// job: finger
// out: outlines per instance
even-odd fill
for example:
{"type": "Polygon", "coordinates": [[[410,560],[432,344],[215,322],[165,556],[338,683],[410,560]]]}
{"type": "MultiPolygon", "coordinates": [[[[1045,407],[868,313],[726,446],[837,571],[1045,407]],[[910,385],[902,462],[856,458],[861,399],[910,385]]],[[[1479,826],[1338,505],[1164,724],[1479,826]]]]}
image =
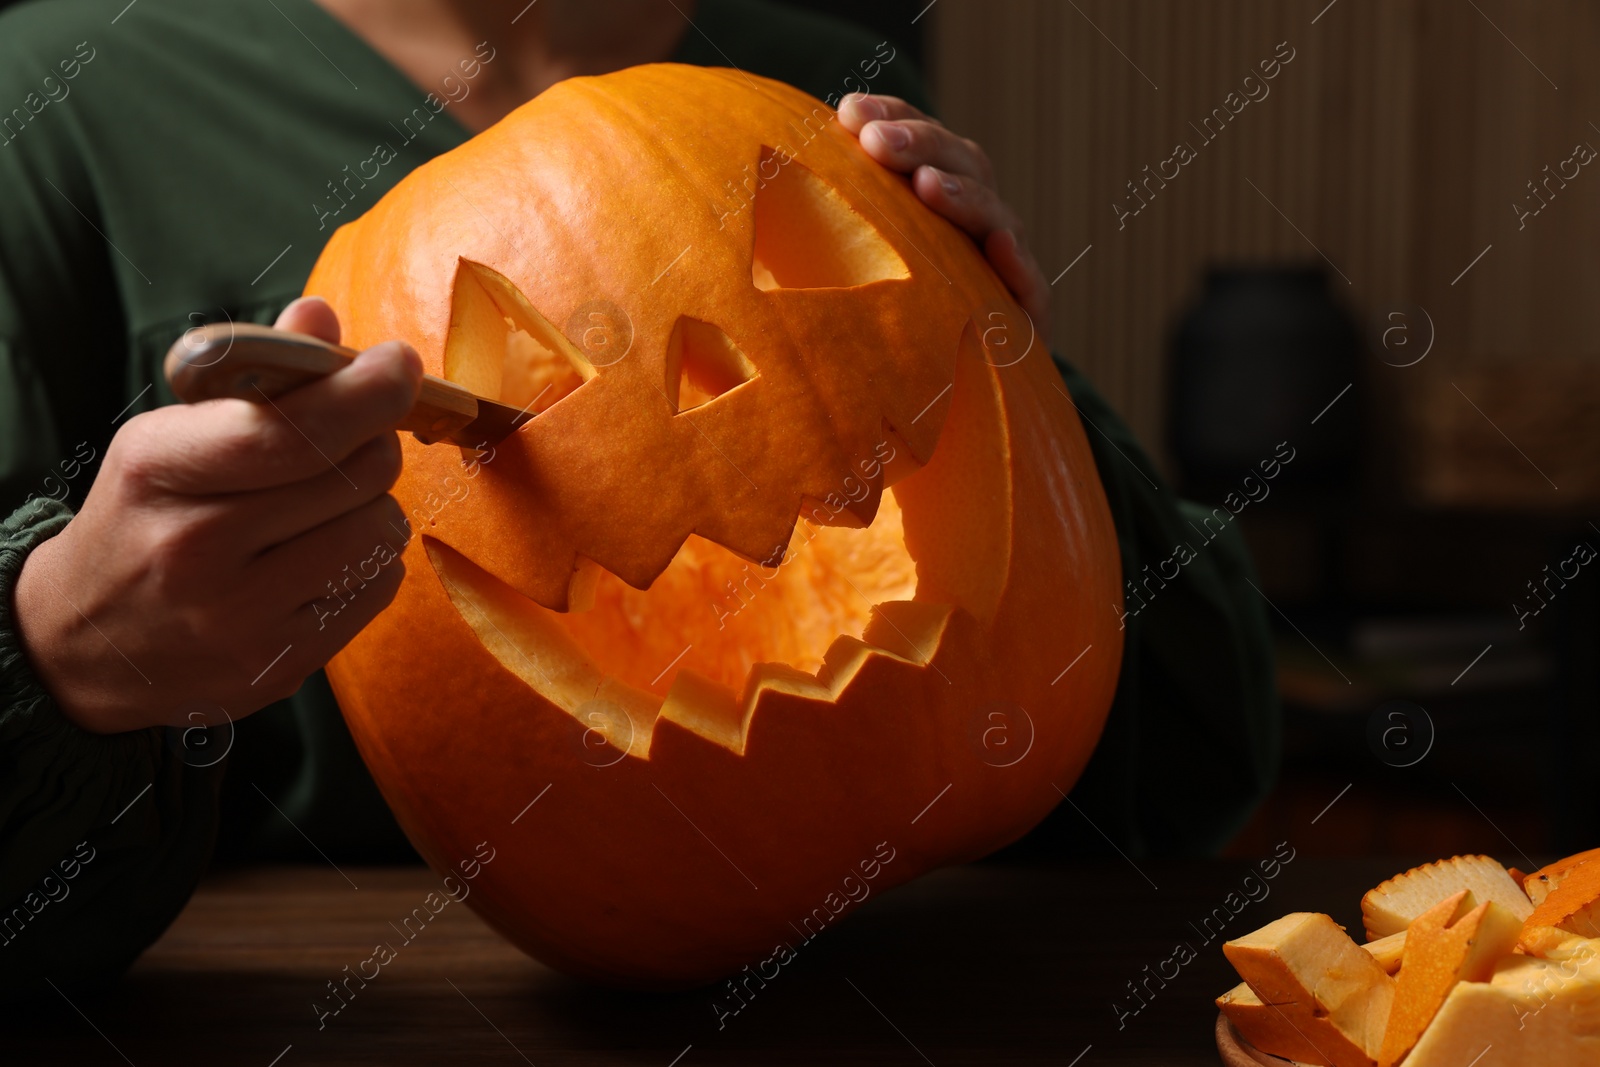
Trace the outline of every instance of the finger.
{"type": "Polygon", "coordinates": [[[997,273],[1028,314],[1041,341],[1048,348],[1051,336],[1050,288],[1033,256],[1012,230],[997,230],[990,234],[984,244],[985,255],[997,273]]]}
{"type": "Polygon", "coordinates": [[[358,588],[353,581],[349,586],[357,591],[352,594],[341,584],[339,596],[312,601],[300,609],[296,621],[302,620],[326,642],[325,657],[330,658],[394,600],[406,575],[406,566],[403,558],[397,554],[392,560],[382,565],[376,576],[358,588]]]}
{"type": "MultiPolygon", "coordinates": [[[[293,695],[311,674],[320,669],[394,599],[405,575],[404,561],[394,558],[362,585],[352,581],[342,600],[330,597],[324,604],[295,604],[273,614],[278,621],[266,631],[277,636],[257,639],[260,643],[247,657],[248,671],[242,675],[233,668],[208,671],[216,702],[230,710],[236,718],[249,714],[273,702],[293,695]],[[257,663],[266,665],[257,674],[257,663]]],[[[283,604],[281,595],[268,602],[258,593],[241,600],[259,614],[263,603],[283,604]]]]}
{"type": "Polygon", "coordinates": [[[351,364],[328,376],[261,403],[230,399],[163,408],[130,421],[121,434],[137,438],[108,454],[107,465],[121,464],[123,476],[140,479],[168,492],[199,495],[251,491],[287,485],[334,470],[358,491],[360,486],[340,466],[356,449],[379,434],[393,429],[415,403],[423,373],[417,353],[401,342],[388,342],[362,352],[351,364]]]}
{"type": "Polygon", "coordinates": [[[893,96],[859,93],[850,93],[841,100],[838,110],[839,122],[849,131],[858,135],[866,124],[873,121],[910,119],[936,121],[902,99],[893,96]]]}
{"type": "Polygon", "coordinates": [[[311,335],[334,344],[340,343],[341,329],[337,316],[330,305],[320,295],[297,298],[285,307],[274,324],[275,328],[311,335]]]}
{"type": "Polygon", "coordinates": [[[296,609],[279,630],[281,657],[250,685],[250,701],[259,707],[292,696],[314,672],[322,668],[392,601],[398,592],[405,573],[404,563],[397,558],[383,567],[376,578],[348,600],[303,605],[296,609]]]}
{"type": "Polygon", "coordinates": [[[402,451],[397,433],[385,432],[360,447],[338,466],[303,481],[247,494],[225,494],[208,499],[217,510],[217,524],[222,535],[229,543],[238,545],[240,559],[249,559],[364,505],[386,493],[398,479],[402,466],[402,451]]]}
{"type": "Polygon", "coordinates": [[[894,171],[909,173],[924,165],[931,165],[945,172],[973,178],[986,185],[994,185],[993,168],[985,152],[976,142],[960,137],[937,123],[926,120],[868,122],[859,135],[863,147],[874,160],[894,171]]]}
{"type": "Polygon", "coordinates": [[[246,585],[257,595],[285,605],[289,611],[322,600],[327,611],[337,610],[344,602],[361,598],[368,588],[388,580],[383,577],[409,540],[402,509],[392,496],[384,495],[265,552],[246,571],[246,585]]]}
{"type": "Polygon", "coordinates": [[[311,674],[322,668],[383,610],[393,602],[405,575],[403,560],[395,559],[384,567],[378,578],[355,596],[331,608],[321,603],[308,604],[297,610],[282,630],[289,650],[256,687],[261,688],[271,685],[267,702],[292,696],[311,674]]]}
{"type": "Polygon", "coordinates": [[[1018,229],[1019,222],[1010,209],[991,187],[972,178],[925,166],[918,169],[913,176],[912,186],[919,198],[936,212],[957,225],[982,244],[994,230],[1018,229]]]}

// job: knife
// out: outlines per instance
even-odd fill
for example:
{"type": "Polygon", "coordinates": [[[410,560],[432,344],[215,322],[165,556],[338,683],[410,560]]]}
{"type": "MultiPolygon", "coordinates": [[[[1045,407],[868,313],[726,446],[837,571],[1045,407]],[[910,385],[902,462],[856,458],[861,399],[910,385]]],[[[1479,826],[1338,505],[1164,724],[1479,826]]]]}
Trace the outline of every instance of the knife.
{"type": "MultiPolygon", "coordinates": [[[[176,397],[188,403],[224,397],[263,402],[344,368],[358,352],[311,336],[245,323],[214,323],[188,330],[168,351],[163,369],[176,397]]],[[[424,445],[448,441],[477,451],[496,443],[533,418],[533,413],[481,397],[455,383],[425,374],[417,402],[397,428],[413,433],[424,445]]]]}

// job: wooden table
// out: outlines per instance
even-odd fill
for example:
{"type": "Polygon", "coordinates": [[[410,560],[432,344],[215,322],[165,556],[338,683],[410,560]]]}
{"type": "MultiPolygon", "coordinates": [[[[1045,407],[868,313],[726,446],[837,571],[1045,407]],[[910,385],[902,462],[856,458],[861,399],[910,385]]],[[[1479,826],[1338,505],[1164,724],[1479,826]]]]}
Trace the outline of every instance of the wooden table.
{"type": "Polygon", "coordinates": [[[302,1065],[326,1063],[699,1066],[706,1064],[995,1064],[1216,1066],[1213,998],[1236,983],[1218,945],[1292,910],[1321,910],[1359,932],[1359,895],[1410,861],[1331,861],[1300,857],[1283,867],[1260,902],[1244,901],[1244,862],[1108,862],[1043,868],[988,864],[946,870],[869,901],[854,917],[816,938],[737,1014],[718,1021],[715,988],[662,995],[604,991],[558,975],[502,942],[464,906],[450,904],[407,945],[391,929],[439,883],[423,868],[346,868],[265,868],[221,874],[204,884],[180,919],[112,994],[69,1002],[51,993],[0,1038],[5,1063],[302,1065]],[[333,1006],[326,984],[358,966],[381,940],[400,946],[396,958],[319,1030],[314,1001],[333,1006]],[[1119,1020],[1113,1001],[1132,1012],[1128,982],[1147,983],[1146,1007],[1119,1020]],[[1209,944],[1196,928],[1218,907],[1230,922],[1209,944]],[[1197,957],[1181,967],[1169,962],[1179,941],[1193,947],[1197,957]]]}

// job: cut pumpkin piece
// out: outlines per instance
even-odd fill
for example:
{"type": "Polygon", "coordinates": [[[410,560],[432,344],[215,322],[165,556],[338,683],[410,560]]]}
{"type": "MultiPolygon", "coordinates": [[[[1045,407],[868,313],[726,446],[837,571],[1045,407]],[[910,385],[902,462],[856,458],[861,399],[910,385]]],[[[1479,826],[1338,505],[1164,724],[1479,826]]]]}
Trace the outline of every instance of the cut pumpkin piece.
{"type": "Polygon", "coordinates": [[[1542,904],[1546,898],[1573,870],[1587,862],[1600,856],[1600,849],[1592,849],[1562,859],[1544,867],[1523,879],[1524,888],[1536,908],[1542,904]]]}
{"type": "Polygon", "coordinates": [[[1520,936],[1520,948],[1529,955],[1553,961],[1600,959],[1600,939],[1581,937],[1570,932],[1556,927],[1541,925],[1537,926],[1525,925],[1520,936]]]}
{"type": "Polygon", "coordinates": [[[1461,890],[1470,890],[1478,902],[1493,901],[1506,909],[1520,921],[1526,921],[1533,911],[1533,906],[1525,892],[1503,866],[1488,856],[1467,854],[1417,867],[1386,881],[1368,892],[1362,899],[1362,911],[1368,939],[1375,940],[1404,930],[1421,914],[1461,890]]]}
{"type": "Polygon", "coordinates": [[[1589,1067],[1600,1062],[1600,957],[1560,963],[1524,955],[1513,955],[1501,960],[1488,982],[1459,982],[1403,1063],[1405,1067],[1589,1067]]]}
{"type": "MultiPolygon", "coordinates": [[[[1320,1052],[1317,1060],[1301,1060],[1336,1067],[1372,1067],[1382,1043],[1396,984],[1374,957],[1355,943],[1327,914],[1293,913],[1223,946],[1225,955],[1262,1003],[1292,1021],[1298,1035],[1320,1052]]],[[[1262,1050],[1295,1059],[1300,1056],[1266,1047],[1242,1027],[1241,1032],[1262,1050]]],[[[1270,1042],[1275,1031],[1266,1023],[1255,1024],[1255,1034],[1270,1042]]],[[[1246,1007],[1239,1010],[1248,1019],[1265,1019],[1265,1014],[1246,1007]]]]}
{"type": "MultiPolygon", "coordinates": [[[[1327,1028],[1326,1020],[1318,1018],[1303,1005],[1294,1003],[1284,1005],[1266,1004],[1245,982],[1217,999],[1216,1004],[1242,1037],[1258,1050],[1312,1067],[1333,1067],[1334,1062],[1311,1035],[1327,1028]]],[[[1340,1034],[1322,1038],[1322,1044],[1332,1048],[1347,1042],[1340,1034]]]]}
{"type": "MultiPolygon", "coordinates": [[[[1590,860],[1561,873],[1557,883],[1525,920],[1525,931],[1531,932],[1541,927],[1555,927],[1585,938],[1600,937],[1600,860],[1590,860]]],[[[1523,945],[1529,947],[1525,937],[1523,945]]]]}
{"type": "Polygon", "coordinates": [[[1393,1007],[1389,1015],[1379,1057],[1380,1067],[1393,1067],[1411,1050],[1458,982],[1481,982],[1491,977],[1497,960],[1514,950],[1523,923],[1507,909],[1490,900],[1475,907],[1471,890],[1460,890],[1416,918],[1407,930],[1403,961],[1396,982],[1393,1007]]]}
{"type": "Polygon", "coordinates": [[[1365,943],[1361,947],[1374,957],[1387,974],[1393,975],[1400,969],[1407,938],[1407,931],[1403,930],[1393,934],[1365,943]]]}

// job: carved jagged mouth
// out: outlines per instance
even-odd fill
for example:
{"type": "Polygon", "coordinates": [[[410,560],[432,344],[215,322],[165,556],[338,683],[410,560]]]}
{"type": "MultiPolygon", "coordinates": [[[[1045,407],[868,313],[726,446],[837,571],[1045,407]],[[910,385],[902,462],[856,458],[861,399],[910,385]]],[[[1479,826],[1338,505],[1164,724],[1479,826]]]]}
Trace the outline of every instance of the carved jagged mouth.
{"type": "Polygon", "coordinates": [[[738,753],[743,751],[751,713],[762,689],[772,688],[824,700],[835,700],[868,656],[876,654],[922,664],[932,658],[951,610],[948,605],[916,602],[917,566],[905,545],[900,513],[891,492],[885,494],[876,520],[866,529],[799,524],[785,560],[766,568],[746,561],[720,545],[692,535],[648,590],[636,590],[592,563],[584,566],[593,589],[586,610],[562,613],[543,608],[441,541],[424,538],[428,555],[453,604],[488,652],[538,694],[568,712],[621,753],[646,758],[655,723],[666,717],[738,753]]]}

